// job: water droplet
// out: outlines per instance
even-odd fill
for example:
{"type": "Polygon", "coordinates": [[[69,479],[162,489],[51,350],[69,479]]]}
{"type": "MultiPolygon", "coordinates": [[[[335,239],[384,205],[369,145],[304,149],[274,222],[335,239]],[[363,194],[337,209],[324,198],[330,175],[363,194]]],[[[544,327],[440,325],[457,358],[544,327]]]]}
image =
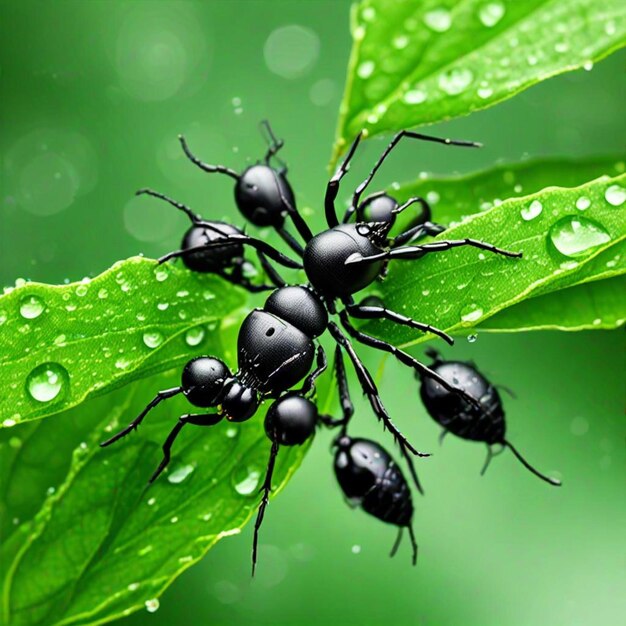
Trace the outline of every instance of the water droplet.
{"type": "Polygon", "coordinates": [[[158,282],[162,282],[166,280],[169,276],[169,273],[167,269],[163,266],[159,266],[159,267],[155,269],[154,273],[155,277],[158,282]]]}
{"type": "Polygon", "coordinates": [[[108,291],[106,288],[102,288],[98,291],[98,295],[97,293],[99,299],[106,299],[108,296],[108,291]]]}
{"type": "Polygon", "coordinates": [[[360,553],[362,549],[360,545],[353,545],[351,549],[351,552],[354,554],[358,554],[360,553]]]}
{"type": "Polygon", "coordinates": [[[153,546],[152,545],[149,545],[145,546],[138,551],[138,555],[141,556],[143,556],[147,554],[153,550],[153,546]]]}
{"type": "Polygon", "coordinates": [[[237,493],[247,496],[255,493],[258,486],[261,473],[258,469],[251,467],[239,466],[233,473],[232,478],[233,486],[237,493]]]}
{"type": "Polygon", "coordinates": [[[432,190],[428,192],[427,191],[426,197],[427,201],[432,205],[436,204],[440,201],[440,196],[438,192],[432,190]]]}
{"type": "Polygon", "coordinates": [[[533,200],[527,207],[523,207],[520,211],[520,214],[523,220],[528,221],[532,220],[539,216],[542,213],[543,207],[539,200],[533,200]]]}
{"type": "Polygon", "coordinates": [[[406,48],[409,42],[409,40],[408,36],[404,35],[399,35],[395,37],[394,38],[392,42],[393,47],[399,50],[406,48]]]}
{"type": "Polygon", "coordinates": [[[127,587],[129,591],[136,591],[139,587],[140,586],[139,583],[135,582],[134,583],[130,583],[127,587]]]}
{"type": "Polygon", "coordinates": [[[204,340],[205,336],[205,329],[201,326],[197,326],[186,331],[185,336],[185,341],[187,345],[191,347],[198,346],[204,340]]]}
{"type": "Polygon", "coordinates": [[[594,65],[593,61],[589,60],[585,62],[584,61],[583,68],[586,71],[590,71],[593,69],[594,65]]]}
{"type": "Polygon", "coordinates": [[[460,315],[461,320],[467,322],[472,322],[476,321],[481,318],[483,314],[483,310],[479,306],[473,303],[466,306],[461,310],[460,315]]]}
{"type": "Polygon", "coordinates": [[[1,311],[3,312],[0,312],[0,325],[2,325],[6,322],[8,318],[5,312],[1,311]]]}
{"type": "Polygon", "coordinates": [[[69,386],[69,376],[67,370],[58,363],[49,362],[40,365],[33,369],[27,377],[26,382],[26,391],[32,398],[40,402],[48,402],[55,399],[59,400],[63,398],[69,386]]]}
{"type": "Polygon", "coordinates": [[[162,333],[158,331],[150,331],[143,333],[143,342],[148,348],[153,349],[158,347],[163,343],[164,337],[162,333]]]}
{"type": "Polygon", "coordinates": [[[576,204],[576,208],[582,211],[588,209],[591,204],[591,202],[589,198],[585,196],[582,196],[577,199],[576,204]]]}
{"type": "Polygon", "coordinates": [[[156,498],[154,497],[150,497],[147,502],[148,506],[153,506],[156,502],[156,498]]]}
{"type": "Polygon", "coordinates": [[[487,99],[493,95],[493,89],[489,87],[485,86],[481,87],[477,90],[477,92],[478,96],[483,99],[487,99]]]}
{"type": "Polygon", "coordinates": [[[478,335],[476,334],[470,334],[469,336],[468,334],[467,341],[470,343],[474,343],[477,341],[478,335]]]}
{"type": "Polygon", "coordinates": [[[10,418],[5,418],[2,423],[3,427],[8,428],[15,426],[17,422],[14,419],[10,418]]]}
{"type": "Polygon", "coordinates": [[[599,224],[586,218],[581,217],[567,216],[556,222],[551,228],[549,232],[550,239],[557,250],[562,254],[569,257],[578,257],[585,256],[598,246],[608,242],[611,238],[607,231],[599,224]]]}
{"type": "Polygon", "coordinates": [[[490,28],[496,25],[501,20],[505,13],[505,8],[501,1],[490,2],[481,6],[479,10],[479,18],[482,24],[487,27],[490,28]]]}
{"type": "Polygon", "coordinates": [[[427,27],[434,31],[439,33],[446,32],[450,27],[452,23],[452,17],[450,12],[448,9],[441,7],[429,11],[424,14],[423,20],[427,27]]]}
{"type": "Polygon", "coordinates": [[[587,419],[581,416],[577,416],[573,418],[570,426],[570,430],[573,435],[578,436],[583,436],[588,432],[589,428],[589,423],[587,419]]]}
{"type": "Polygon", "coordinates": [[[126,369],[130,364],[130,360],[125,358],[119,358],[115,363],[115,367],[118,369],[126,369]]]}
{"type": "Polygon", "coordinates": [[[234,438],[239,434],[239,430],[237,427],[231,426],[226,429],[225,433],[227,438],[233,439],[234,438]]]}
{"type": "Polygon", "coordinates": [[[454,68],[440,75],[438,82],[440,88],[449,95],[458,95],[467,89],[473,80],[473,74],[471,70],[467,68],[454,68]]]}
{"type": "Polygon", "coordinates": [[[374,20],[376,16],[376,10],[372,7],[365,7],[362,11],[361,15],[364,21],[370,22],[374,20]]]}
{"type": "Polygon", "coordinates": [[[174,470],[167,475],[167,479],[169,483],[174,484],[179,484],[183,482],[195,469],[193,465],[188,464],[179,467],[174,470]]]}
{"type": "Polygon", "coordinates": [[[169,305],[169,303],[158,303],[157,305],[157,309],[161,311],[164,311],[168,309],[169,305]]]}
{"type": "Polygon", "coordinates": [[[75,291],[75,292],[78,297],[83,297],[88,293],[88,289],[87,285],[83,284],[82,284],[78,286],[77,287],[75,291]]]}
{"type": "Polygon", "coordinates": [[[170,523],[174,524],[178,522],[179,521],[179,517],[177,516],[172,516],[174,517],[170,518],[170,523]]]}
{"type": "Polygon", "coordinates": [[[613,206],[621,206],[626,200],[626,189],[617,184],[615,184],[608,187],[605,192],[605,198],[607,202],[613,206]]]}
{"type": "Polygon", "coordinates": [[[146,609],[149,613],[154,613],[159,609],[160,605],[159,600],[155,598],[144,601],[146,602],[145,603],[146,609]]]}
{"type": "Polygon", "coordinates": [[[569,49],[569,44],[565,42],[557,42],[554,47],[555,51],[559,53],[564,53],[568,51],[569,49]]]}
{"type": "Polygon", "coordinates": [[[21,301],[19,310],[22,317],[26,319],[36,319],[44,310],[45,306],[43,301],[37,296],[25,296],[21,301]]]}
{"type": "Polygon", "coordinates": [[[373,73],[375,69],[375,64],[372,60],[368,60],[362,62],[357,69],[357,74],[360,78],[365,79],[369,78],[373,73]]]}
{"type": "Polygon", "coordinates": [[[430,294],[430,290],[426,289],[422,290],[422,294],[425,298],[426,297],[430,294]]]}

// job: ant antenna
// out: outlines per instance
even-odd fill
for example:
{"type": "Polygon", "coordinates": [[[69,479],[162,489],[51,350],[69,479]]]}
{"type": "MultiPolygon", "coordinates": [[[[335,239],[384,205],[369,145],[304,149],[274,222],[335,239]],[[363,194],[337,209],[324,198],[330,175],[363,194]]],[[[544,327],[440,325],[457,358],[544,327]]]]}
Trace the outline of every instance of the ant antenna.
{"type": "Polygon", "coordinates": [[[544,481],[554,486],[560,486],[563,484],[559,480],[547,476],[541,473],[527,462],[512,444],[506,440],[503,440],[503,445],[511,449],[511,450],[518,460],[532,473],[544,481]]]}

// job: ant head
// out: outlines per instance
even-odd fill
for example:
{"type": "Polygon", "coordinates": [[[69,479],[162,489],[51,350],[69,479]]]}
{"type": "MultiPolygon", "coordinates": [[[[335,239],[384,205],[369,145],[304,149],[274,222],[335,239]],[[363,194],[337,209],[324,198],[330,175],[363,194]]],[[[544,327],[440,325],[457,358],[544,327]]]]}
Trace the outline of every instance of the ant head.
{"type": "Polygon", "coordinates": [[[270,407],[265,418],[265,430],[268,437],[277,443],[289,446],[302,444],[314,434],[318,419],[318,412],[315,404],[306,398],[295,394],[287,394],[274,402],[270,407]]]}
{"type": "Polygon", "coordinates": [[[229,421],[238,422],[242,422],[251,418],[256,412],[259,406],[259,398],[257,392],[253,389],[244,385],[237,378],[232,380],[222,400],[222,406],[223,412],[229,421]]]}
{"type": "Polygon", "coordinates": [[[385,193],[380,193],[369,196],[357,207],[357,222],[375,222],[384,224],[386,232],[389,232],[395,223],[396,217],[396,211],[399,205],[397,201],[392,197],[385,193]]]}
{"type": "Polygon", "coordinates": [[[197,357],[188,362],[182,372],[182,385],[183,392],[189,402],[199,407],[209,407],[216,406],[223,391],[225,382],[233,376],[227,366],[219,359],[212,357],[197,357]]]}
{"type": "Polygon", "coordinates": [[[287,208],[282,200],[281,195],[294,207],[295,201],[293,192],[285,177],[268,165],[262,164],[256,164],[246,169],[238,179],[235,189],[235,198],[237,206],[246,219],[257,226],[264,227],[268,226],[279,227],[283,225],[287,208]]]}

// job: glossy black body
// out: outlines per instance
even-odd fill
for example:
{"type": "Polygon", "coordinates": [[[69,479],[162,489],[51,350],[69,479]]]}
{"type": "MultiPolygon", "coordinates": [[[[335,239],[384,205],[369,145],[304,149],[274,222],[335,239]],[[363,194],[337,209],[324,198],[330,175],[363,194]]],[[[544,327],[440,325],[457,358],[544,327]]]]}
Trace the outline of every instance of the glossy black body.
{"type": "Polygon", "coordinates": [[[315,289],[325,296],[342,298],[347,297],[363,289],[375,281],[381,272],[383,261],[369,264],[346,265],[346,260],[353,255],[360,255],[365,257],[379,253],[383,249],[374,244],[369,230],[364,224],[343,224],[322,232],[314,237],[308,242],[304,251],[304,268],[308,279],[315,289]]]}
{"type": "Polygon", "coordinates": [[[311,338],[319,337],[326,329],[328,325],[328,313],[321,299],[310,289],[304,286],[289,286],[275,290],[270,294],[265,303],[264,310],[277,316],[295,326],[311,338]]]}
{"type": "MultiPolygon", "coordinates": [[[[184,265],[190,270],[203,273],[213,273],[229,267],[238,259],[242,259],[244,254],[243,245],[230,245],[222,247],[216,246],[184,254],[182,258],[184,265]]],[[[213,222],[199,221],[187,230],[182,241],[181,248],[185,250],[198,247],[208,243],[217,241],[229,235],[238,234],[244,234],[241,230],[230,224],[222,222],[213,222]],[[222,234],[206,227],[207,225],[217,228],[222,234]]]]}
{"type": "Polygon", "coordinates": [[[318,413],[316,405],[310,400],[293,393],[287,393],[271,405],[266,415],[264,425],[267,436],[273,441],[279,444],[288,446],[301,445],[314,434],[318,419],[318,413]]]}
{"type": "Polygon", "coordinates": [[[413,505],[409,487],[400,469],[386,451],[375,441],[344,436],[338,440],[334,464],[335,475],[344,494],[351,501],[361,506],[363,510],[382,521],[401,527],[409,526],[413,515],[413,505]]]}
{"type": "Polygon", "coordinates": [[[398,208],[399,204],[393,197],[385,193],[386,194],[378,194],[364,200],[359,206],[356,211],[357,217],[357,222],[383,222],[393,224],[395,221],[395,212],[398,208]]]}
{"type": "Polygon", "coordinates": [[[424,377],[421,382],[420,395],[425,407],[432,418],[446,430],[462,438],[491,444],[503,442],[505,437],[505,427],[504,412],[500,395],[495,387],[480,374],[473,364],[464,362],[435,360],[431,368],[451,384],[467,393],[479,403],[482,410],[469,404],[464,398],[443,388],[439,383],[430,378],[424,377]]]}
{"type": "Polygon", "coordinates": [[[230,369],[219,359],[205,356],[192,359],[184,367],[181,378],[181,388],[188,401],[195,406],[202,407],[211,407],[217,404],[222,394],[225,382],[231,377],[230,369]]]}
{"type": "Polygon", "coordinates": [[[253,224],[260,227],[281,227],[285,221],[286,207],[284,199],[287,199],[291,206],[295,206],[295,199],[293,191],[284,174],[268,165],[260,163],[249,167],[243,172],[236,183],[234,194],[237,207],[244,217],[253,224]]]}

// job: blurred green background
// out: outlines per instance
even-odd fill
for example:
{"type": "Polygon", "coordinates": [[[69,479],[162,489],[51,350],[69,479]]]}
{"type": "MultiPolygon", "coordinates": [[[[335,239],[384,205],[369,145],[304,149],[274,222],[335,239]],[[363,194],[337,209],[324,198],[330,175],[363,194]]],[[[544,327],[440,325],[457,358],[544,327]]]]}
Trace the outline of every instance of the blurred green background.
{"type": "MultiPolygon", "coordinates": [[[[507,453],[496,459],[485,478],[479,477],[485,447],[448,438],[442,448],[437,447],[438,427],[424,414],[411,373],[388,362],[380,389],[390,411],[413,442],[437,454],[418,465],[428,496],[416,498],[415,528],[421,549],[418,567],[410,568],[407,545],[393,562],[387,556],[396,531],[344,505],[332,473],[328,434],[321,433],[298,474],[270,507],[263,530],[260,568],[256,580],[249,580],[250,527],[241,535],[221,542],[200,564],[183,574],[163,597],[157,614],[140,613],[119,622],[128,626],[192,624],[342,624],[441,625],[618,624],[625,615],[623,531],[625,527],[623,417],[625,355],[622,332],[481,335],[473,345],[463,341],[446,355],[474,359],[493,380],[513,387],[519,399],[505,399],[511,440],[541,469],[564,478],[564,488],[554,490],[532,477],[507,453]]],[[[233,204],[230,178],[203,175],[182,157],[175,136],[182,131],[200,157],[239,169],[263,153],[257,122],[267,116],[287,143],[284,153],[300,206],[315,209],[311,220],[318,226],[329,157],[350,46],[347,1],[234,1],[0,0],[1,284],[12,284],[17,277],[55,283],[95,275],[117,260],[138,253],[156,257],[178,246],[186,219],[165,204],[132,195],[141,186],[150,186],[189,204],[205,216],[242,223],[233,204]]],[[[495,108],[435,128],[440,134],[485,142],[485,149],[471,153],[427,145],[402,145],[381,174],[386,183],[414,178],[420,171],[463,172],[529,156],[619,153],[625,146],[623,51],[593,68],[555,78],[495,108]]],[[[355,434],[383,438],[369,410],[359,399],[355,434]]],[[[354,184],[384,144],[374,139],[364,148],[349,180],[354,184]]],[[[379,362],[370,354],[367,362],[375,369],[379,362]]]]}

